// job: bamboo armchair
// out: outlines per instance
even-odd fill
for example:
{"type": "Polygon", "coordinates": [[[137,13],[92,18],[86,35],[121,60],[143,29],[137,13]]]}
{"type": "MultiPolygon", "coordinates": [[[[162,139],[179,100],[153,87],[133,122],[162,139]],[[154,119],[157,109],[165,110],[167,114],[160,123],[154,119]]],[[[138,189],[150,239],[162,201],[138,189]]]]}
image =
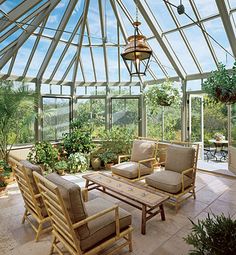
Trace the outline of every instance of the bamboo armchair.
{"type": "Polygon", "coordinates": [[[115,176],[121,177],[133,182],[145,178],[145,174],[146,175],[153,173],[154,169],[154,164],[156,163],[157,141],[156,139],[149,138],[143,137],[139,137],[133,141],[133,145],[131,155],[119,155],[118,158],[118,164],[115,165],[111,167],[112,175],[117,175],[115,176]],[[130,161],[120,162],[124,158],[130,158],[130,161]]]}
{"type": "Polygon", "coordinates": [[[50,231],[51,229],[50,219],[48,215],[40,194],[37,187],[33,177],[33,172],[36,171],[42,174],[40,166],[33,165],[29,162],[25,160],[19,162],[14,159],[10,157],[9,160],[9,164],[11,165],[17,182],[25,204],[25,210],[22,221],[22,225],[26,219],[30,224],[33,229],[36,233],[35,241],[39,241],[38,240],[41,234],[50,231]]]}
{"type": "Polygon", "coordinates": [[[56,185],[53,183],[54,177],[49,175],[46,180],[46,178],[37,173],[33,173],[37,184],[46,206],[47,210],[52,222],[53,232],[52,230],[53,238],[52,245],[50,251],[51,255],[55,251],[61,255],[63,254],[65,249],[70,255],[92,255],[104,250],[106,248],[117,241],[122,239],[124,241],[118,245],[113,247],[112,251],[105,252],[101,254],[116,254],[119,250],[127,245],[129,246],[129,251],[132,251],[132,237],[131,216],[123,210],[118,208],[118,206],[100,198],[92,200],[84,204],[82,201],[78,202],[79,197],[81,197],[80,190],[72,185],[68,188],[61,185],[56,185]],[[76,206],[80,203],[77,213],[74,214],[71,209],[72,206],[76,206]],[[76,197],[76,201],[72,199],[76,197]],[[99,208],[104,208],[101,210],[97,209],[99,208]]]}
{"type": "Polygon", "coordinates": [[[146,184],[158,191],[167,195],[171,197],[170,198],[169,203],[175,206],[177,212],[180,203],[181,203],[193,195],[194,200],[196,198],[195,189],[195,182],[197,166],[198,154],[199,148],[199,144],[195,144],[187,142],[174,142],[168,146],[166,153],[165,169],[154,173],[145,178],[146,184]]]}

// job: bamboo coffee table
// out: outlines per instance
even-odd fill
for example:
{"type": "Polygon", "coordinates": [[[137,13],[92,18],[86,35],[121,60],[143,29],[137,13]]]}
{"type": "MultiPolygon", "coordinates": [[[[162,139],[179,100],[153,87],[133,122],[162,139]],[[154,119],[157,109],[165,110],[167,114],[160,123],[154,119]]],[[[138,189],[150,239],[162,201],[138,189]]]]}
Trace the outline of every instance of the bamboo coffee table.
{"type": "Polygon", "coordinates": [[[170,198],[165,195],[159,193],[151,189],[140,184],[128,182],[128,181],[103,173],[98,172],[96,173],[88,174],[83,176],[86,180],[86,188],[88,188],[88,191],[95,189],[99,190],[132,206],[141,210],[142,214],[141,233],[145,235],[146,233],[146,222],[160,212],[161,218],[164,222],[165,216],[164,210],[163,203],[170,198]]]}

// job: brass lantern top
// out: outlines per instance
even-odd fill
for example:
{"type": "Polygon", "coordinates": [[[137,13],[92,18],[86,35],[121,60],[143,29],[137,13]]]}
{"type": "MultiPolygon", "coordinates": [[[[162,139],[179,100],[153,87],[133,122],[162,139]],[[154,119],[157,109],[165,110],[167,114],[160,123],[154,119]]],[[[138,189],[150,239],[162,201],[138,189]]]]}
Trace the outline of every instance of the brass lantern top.
{"type": "Polygon", "coordinates": [[[151,48],[147,45],[146,38],[145,36],[138,33],[138,27],[141,23],[136,21],[133,24],[135,28],[135,32],[134,35],[128,37],[128,43],[125,47],[122,57],[128,60],[136,60],[137,58],[140,60],[144,60],[150,58],[152,52],[151,48]]]}

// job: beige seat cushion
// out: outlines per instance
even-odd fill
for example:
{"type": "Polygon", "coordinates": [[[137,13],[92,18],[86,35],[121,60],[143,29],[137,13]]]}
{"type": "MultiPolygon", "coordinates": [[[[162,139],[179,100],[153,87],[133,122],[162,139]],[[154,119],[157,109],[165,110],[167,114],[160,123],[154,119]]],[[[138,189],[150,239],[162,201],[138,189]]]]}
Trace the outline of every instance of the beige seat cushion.
{"type": "MultiPolygon", "coordinates": [[[[174,171],[165,170],[163,171],[157,172],[146,177],[145,180],[147,184],[155,188],[174,194],[180,192],[182,187],[181,180],[181,174],[174,171]]],[[[184,181],[185,187],[183,188],[186,188],[192,184],[192,179],[186,176],[184,176],[184,181]]]]}
{"type": "MultiPolygon", "coordinates": [[[[139,177],[138,176],[138,166],[139,164],[136,162],[122,162],[124,163],[117,164],[111,167],[111,169],[112,173],[131,179],[139,177]]],[[[148,167],[143,164],[140,164],[140,167],[141,171],[140,170],[141,176],[148,174],[150,174],[152,171],[152,169],[148,167]]]]}
{"type": "Polygon", "coordinates": [[[27,160],[22,160],[18,163],[22,164],[25,169],[26,173],[28,177],[33,190],[34,194],[38,194],[39,192],[39,191],[33,176],[33,171],[35,171],[40,174],[43,175],[41,167],[37,165],[33,164],[27,160]]]}
{"type": "Polygon", "coordinates": [[[179,172],[177,173],[182,173],[183,171],[193,167],[194,165],[195,149],[191,147],[185,147],[177,145],[169,145],[167,151],[166,158],[165,169],[172,171],[179,172]]]}
{"type": "MultiPolygon", "coordinates": [[[[83,202],[82,193],[80,187],[76,184],[64,179],[56,173],[51,173],[53,174],[49,174],[46,178],[57,186],[61,194],[70,217],[72,223],[75,223],[84,219],[87,217],[87,212],[83,202]]],[[[84,238],[88,236],[89,236],[89,231],[87,226],[86,224],[77,229],[77,233],[80,238],[84,238]]]]}
{"type": "MultiPolygon", "coordinates": [[[[141,140],[134,140],[133,143],[131,158],[131,161],[136,162],[154,157],[155,149],[156,149],[156,145],[155,141],[141,140]]],[[[146,162],[148,163],[144,163],[147,167],[151,167],[151,162],[146,162]]]]}
{"type": "MultiPolygon", "coordinates": [[[[87,250],[91,248],[101,241],[113,235],[115,235],[115,213],[116,212],[112,211],[111,212],[104,215],[88,223],[88,225],[90,233],[89,237],[86,238],[81,240],[81,248],[83,251],[87,250]]],[[[97,198],[85,203],[86,209],[88,213],[88,217],[89,216],[93,215],[113,206],[115,205],[113,203],[108,201],[101,198],[97,198]]],[[[120,208],[119,207],[120,226],[120,230],[124,230],[126,227],[127,229],[130,224],[131,226],[131,214],[120,208]]]]}

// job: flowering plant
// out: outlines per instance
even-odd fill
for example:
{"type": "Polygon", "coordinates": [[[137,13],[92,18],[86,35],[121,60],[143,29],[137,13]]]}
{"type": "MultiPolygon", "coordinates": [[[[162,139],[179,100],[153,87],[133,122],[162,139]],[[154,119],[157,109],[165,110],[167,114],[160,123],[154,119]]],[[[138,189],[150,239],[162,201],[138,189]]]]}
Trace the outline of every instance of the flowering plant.
{"type": "Polygon", "coordinates": [[[225,136],[223,134],[219,133],[215,133],[214,135],[214,139],[218,141],[225,140],[225,136]]]}
{"type": "Polygon", "coordinates": [[[73,173],[81,171],[82,172],[86,170],[88,166],[87,160],[85,156],[81,153],[77,152],[73,154],[70,154],[69,158],[68,156],[68,164],[70,171],[71,172],[73,173]]]}

